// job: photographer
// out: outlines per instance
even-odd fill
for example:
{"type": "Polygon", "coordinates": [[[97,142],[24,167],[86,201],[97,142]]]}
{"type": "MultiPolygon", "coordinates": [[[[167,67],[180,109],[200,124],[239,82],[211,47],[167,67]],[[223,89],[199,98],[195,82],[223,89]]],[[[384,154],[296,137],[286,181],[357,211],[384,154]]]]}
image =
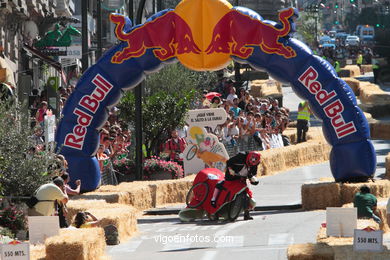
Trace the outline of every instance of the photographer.
{"type": "Polygon", "coordinates": [[[187,144],[184,138],[179,137],[178,135],[178,131],[176,130],[172,130],[171,133],[171,138],[167,140],[166,144],[165,145],[165,153],[169,153],[169,157],[171,161],[174,161],[183,166],[183,160],[184,159],[180,158],[180,154],[185,150],[187,144]]]}

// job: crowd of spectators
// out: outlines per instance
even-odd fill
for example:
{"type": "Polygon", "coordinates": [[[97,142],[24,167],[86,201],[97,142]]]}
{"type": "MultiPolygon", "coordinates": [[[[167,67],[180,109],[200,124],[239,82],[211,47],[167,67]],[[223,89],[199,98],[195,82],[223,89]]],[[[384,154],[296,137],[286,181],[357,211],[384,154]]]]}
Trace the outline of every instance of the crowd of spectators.
{"type": "Polygon", "coordinates": [[[333,62],[337,60],[352,59],[352,60],[357,59],[360,53],[363,57],[363,63],[366,64],[371,64],[373,56],[373,52],[371,48],[370,47],[362,46],[342,46],[337,48],[329,47],[324,47],[318,48],[317,53],[320,56],[324,58],[329,62],[333,64],[333,62]]]}
{"type": "MultiPolygon", "coordinates": [[[[129,147],[131,143],[131,132],[128,128],[118,117],[118,109],[114,107],[110,110],[108,119],[100,132],[100,145],[96,156],[99,162],[100,169],[102,173],[112,166],[109,162],[117,162],[127,157],[129,147]]],[[[46,147],[44,131],[45,131],[44,122],[44,116],[53,114],[52,109],[48,103],[46,90],[40,93],[35,89],[30,97],[30,116],[32,120],[31,126],[33,127],[34,131],[33,135],[28,138],[31,146],[26,156],[32,156],[37,153],[41,153],[45,151],[46,147]]],[[[74,86],[70,85],[68,88],[60,87],[58,90],[59,99],[58,114],[61,114],[64,105],[70,95],[74,90],[74,86]]]]}
{"type": "Polygon", "coordinates": [[[234,86],[234,82],[224,77],[217,86],[215,92],[209,93],[204,90],[202,100],[197,108],[203,109],[206,108],[224,108],[228,116],[226,122],[218,126],[214,132],[218,137],[220,141],[229,146],[236,146],[238,141],[242,140],[247,141],[253,138],[260,148],[264,150],[276,147],[286,146],[290,144],[288,137],[283,135],[283,131],[287,128],[289,121],[289,109],[284,107],[280,107],[277,99],[271,98],[259,98],[251,96],[248,90],[242,87],[237,90],[234,86]]]}

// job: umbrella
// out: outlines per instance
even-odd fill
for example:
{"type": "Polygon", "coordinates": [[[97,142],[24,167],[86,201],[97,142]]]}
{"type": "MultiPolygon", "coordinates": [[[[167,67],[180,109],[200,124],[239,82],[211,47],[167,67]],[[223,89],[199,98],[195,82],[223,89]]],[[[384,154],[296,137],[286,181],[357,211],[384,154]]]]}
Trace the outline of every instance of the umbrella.
{"type": "Polygon", "coordinates": [[[205,97],[210,100],[211,100],[215,97],[218,96],[216,97],[220,97],[221,95],[220,93],[216,92],[210,92],[206,94],[205,97]]]}

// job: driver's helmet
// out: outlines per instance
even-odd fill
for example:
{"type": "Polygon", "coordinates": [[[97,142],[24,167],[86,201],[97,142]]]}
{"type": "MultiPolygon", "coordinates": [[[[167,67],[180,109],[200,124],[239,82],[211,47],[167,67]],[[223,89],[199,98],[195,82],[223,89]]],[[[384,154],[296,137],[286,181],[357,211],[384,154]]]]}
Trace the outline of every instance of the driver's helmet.
{"type": "Polygon", "coordinates": [[[249,167],[258,165],[260,163],[261,155],[259,152],[255,151],[250,151],[252,152],[249,152],[246,158],[246,165],[249,167]]]}

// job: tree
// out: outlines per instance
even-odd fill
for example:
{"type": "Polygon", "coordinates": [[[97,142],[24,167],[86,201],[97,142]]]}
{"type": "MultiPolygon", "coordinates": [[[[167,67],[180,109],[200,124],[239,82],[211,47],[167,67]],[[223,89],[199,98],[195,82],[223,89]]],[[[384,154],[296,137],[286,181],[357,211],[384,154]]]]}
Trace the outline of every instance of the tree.
{"type": "MultiPolygon", "coordinates": [[[[195,100],[200,98],[201,89],[209,89],[215,86],[217,78],[215,73],[207,72],[195,72],[187,69],[177,62],[164,68],[160,72],[148,76],[146,80],[145,94],[142,101],[142,108],[144,141],[147,151],[147,155],[157,154],[159,146],[166,140],[169,135],[169,131],[176,128],[184,125],[184,117],[189,109],[194,108],[195,100]]],[[[124,121],[131,124],[135,121],[135,98],[133,92],[127,92],[123,97],[119,104],[120,114],[120,118],[124,121]]]]}
{"type": "Polygon", "coordinates": [[[15,105],[7,105],[4,103],[0,103],[0,190],[0,195],[5,196],[23,196],[30,195],[41,185],[51,180],[47,173],[47,165],[52,162],[53,154],[49,153],[38,156],[28,156],[28,152],[31,145],[29,141],[29,136],[31,136],[32,132],[29,126],[28,117],[23,115],[15,105]]]}
{"type": "Polygon", "coordinates": [[[318,26],[316,22],[316,13],[305,12],[300,16],[299,20],[299,24],[297,27],[297,34],[301,35],[303,39],[304,42],[309,45],[311,44],[315,44],[317,39],[316,38],[316,34],[317,30],[316,26],[318,26]]]}
{"type": "MultiPolygon", "coordinates": [[[[162,90],[148,97],[143,97],[142,105],[143,127],[144,138],[148,157],[156,153],[161,143],[164,142],[169,135],[169,131],[184,124],[184,117],[190,107],[191,103],[193,100],[196,92],[194,90],[187,92],[184,96],[176,93],[171,94],[164,90],[162,90]]],[[[126,121],[134,122],[135,118],[135,98],[133,93],[129,92],[121,101],[120,106],[120,117],[126,121]]]]}
{"type": "Polygon", "coordinates": [[[161,90],[165,90],[169,93],[175,93],[179,94],[187,92],[194,89],[200,90],[205,89],[212,89],[216,85],[217,79],[215,72],[198,72],[190,70],[185,67],[179,63],[174,63],[176,64],[167,65],[157,73],[151,74],[146,78],[145,91],[144,90],[145,96],[153,95],[161,90]]]}

